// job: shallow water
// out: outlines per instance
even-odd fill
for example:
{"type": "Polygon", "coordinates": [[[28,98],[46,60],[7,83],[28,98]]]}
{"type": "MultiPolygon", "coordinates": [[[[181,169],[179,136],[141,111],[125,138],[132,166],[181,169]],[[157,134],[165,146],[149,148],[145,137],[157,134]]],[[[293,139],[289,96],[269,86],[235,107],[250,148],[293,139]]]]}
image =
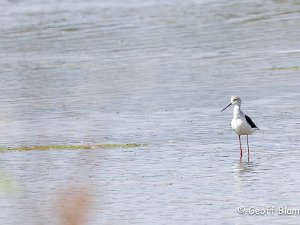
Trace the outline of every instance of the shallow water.
{"type": "Polygon", "coordinates": [[[290,224],[298,223],[300,215],[248,215],[247,211],[242,215],[237,212],[239,206],[260,208],[286,206],[299,209],[299,133],[300,123],[299,108],[300,4],[296,1],[255,1],[249,2],[214,0],[163,1],[151,0],[142,3],[136,0],[116,1],[24,1],[1,2],[0,29],[0,88],[1,92],[0,131],[1,146],[113,143],[145,143],[148,147],[106,150],[5,152],[1,153],[0,166],[2,180],[0,224],[61,224],[58,202],[63,192],[76,192],[85,188],[92,196],[85,224],[290,224]],[[220,111],[229,101],[232,94],[241,96],[243,109],[262,130],[250,137],[251,159],[240,162],[238,140],[230,128],[231,110],[220,111]]]}

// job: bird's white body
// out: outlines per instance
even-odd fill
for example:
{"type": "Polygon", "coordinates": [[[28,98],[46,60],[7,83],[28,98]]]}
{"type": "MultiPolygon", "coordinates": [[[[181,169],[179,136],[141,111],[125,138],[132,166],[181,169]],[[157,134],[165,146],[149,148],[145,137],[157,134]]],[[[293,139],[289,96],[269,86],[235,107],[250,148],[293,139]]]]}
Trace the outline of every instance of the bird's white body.
{"type": "Polygon", "coordinates": [[[231,122],[231,126],[234,131],[239,135],[249,135],[253,133],[254,131],[254,130],[246,120],[245,114],[240,110],[240,106],[236,105],[235,105],[233,109],[233,118],[231,122]]]}

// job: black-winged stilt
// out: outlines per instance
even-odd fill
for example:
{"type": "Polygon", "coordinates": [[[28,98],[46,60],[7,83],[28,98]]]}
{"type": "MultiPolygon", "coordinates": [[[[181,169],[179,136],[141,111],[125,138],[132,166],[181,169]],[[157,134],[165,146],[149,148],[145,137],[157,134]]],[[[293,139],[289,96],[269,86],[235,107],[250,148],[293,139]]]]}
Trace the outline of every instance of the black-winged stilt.
{"type": "Polygon", "coordinates": [[[231,126],[234,131],[238,134],[238,136],[240,147],[240,158],[242,158],[242,148],[240,136],[243,135],[247,135],[248,158],[248,161],[250,156],[250,152],[248,140],[248,135],[252,134],[254,131],[259,129],[254,123],[250,117],[244,114],[242,110],[241,109],[241,100],[240,98],[236,96],[232,96],[231,99],[231,103],[226,106],[222,111],[223,111],[231,105],[233,105],[233,118],[231,122],[231,126]]]}

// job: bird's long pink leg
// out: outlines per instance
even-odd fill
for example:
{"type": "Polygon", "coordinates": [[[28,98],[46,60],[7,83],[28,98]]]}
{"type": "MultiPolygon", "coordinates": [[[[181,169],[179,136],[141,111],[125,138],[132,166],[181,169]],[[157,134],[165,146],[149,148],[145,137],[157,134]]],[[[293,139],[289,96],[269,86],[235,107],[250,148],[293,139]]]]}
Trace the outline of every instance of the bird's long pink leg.
{"type": "Polygon", "coordinates": [[[248,160],[249,162],[250,154],[250,150],[248,140],[248,134],[247,136],[247,140],[248,154],[248,160]]]}
{"type": "Polygon", "coordinates": [[[241,144],[240,135],[238,135],[240,147],[240,158],[242,158],[242,148],[241,144]]]}

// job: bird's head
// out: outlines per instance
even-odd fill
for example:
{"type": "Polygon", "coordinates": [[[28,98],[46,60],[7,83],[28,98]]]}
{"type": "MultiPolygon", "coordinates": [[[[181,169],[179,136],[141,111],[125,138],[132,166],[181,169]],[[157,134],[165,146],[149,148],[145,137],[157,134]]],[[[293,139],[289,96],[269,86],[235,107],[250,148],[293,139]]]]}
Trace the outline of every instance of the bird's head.
{"type": "Polygon", "coordinates": [[[236,105],[240,106],[241,104],[241,99],[237,96],[235,95],[231,97],[231,103],[234,107],[236,105]]]}
{"type": "Polygon", "coordinates": [[[240,106],[241,104],[241,99],[237,96],[235,95],[231,97],[231,103],[228,104],[222,111],[223,111],[227,108],[232,105],[234,106],[238,105],[236,106],[240,106]]]}

